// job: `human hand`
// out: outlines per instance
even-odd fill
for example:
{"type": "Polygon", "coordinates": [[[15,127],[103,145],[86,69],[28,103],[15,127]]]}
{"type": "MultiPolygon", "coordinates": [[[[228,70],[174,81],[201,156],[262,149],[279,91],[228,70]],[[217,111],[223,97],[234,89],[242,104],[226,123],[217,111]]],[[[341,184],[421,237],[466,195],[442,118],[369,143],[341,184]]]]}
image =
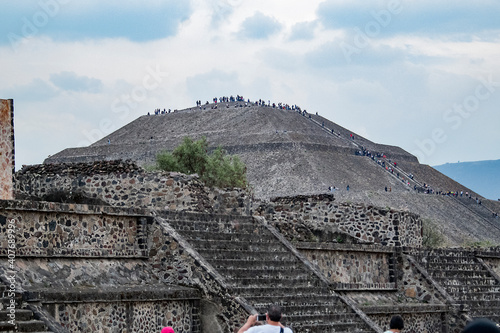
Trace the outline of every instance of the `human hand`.
{"type": "Polygon", "coordinates": [[[253,326],[257,321],[258,314],[254,314],[256,315],[250,315],[247,320],[247,324],[250,324],[248,325],[253,326]]]}

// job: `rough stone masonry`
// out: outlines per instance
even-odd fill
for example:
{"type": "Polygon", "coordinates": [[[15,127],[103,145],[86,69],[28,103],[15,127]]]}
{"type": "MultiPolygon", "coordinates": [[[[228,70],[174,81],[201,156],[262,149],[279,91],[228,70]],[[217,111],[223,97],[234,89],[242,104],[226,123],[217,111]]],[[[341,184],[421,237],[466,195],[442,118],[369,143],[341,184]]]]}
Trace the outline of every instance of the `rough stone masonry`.
{"type": "Polygon", "coordinates": [[[15,161],[14,134],[13,103],[13,99],[5,100],[1,99],[0,102],[0,199],[5,200],[10,200],[14,199],[13,184],[13,178],[15,167],[15,161]]]}

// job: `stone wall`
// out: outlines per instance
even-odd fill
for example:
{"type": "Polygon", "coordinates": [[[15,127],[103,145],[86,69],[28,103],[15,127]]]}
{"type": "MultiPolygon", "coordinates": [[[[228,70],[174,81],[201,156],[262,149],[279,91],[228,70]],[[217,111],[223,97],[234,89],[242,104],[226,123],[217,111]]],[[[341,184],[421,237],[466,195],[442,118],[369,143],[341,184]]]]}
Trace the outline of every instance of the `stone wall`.
{"type": "Polygon", "coordinates": [[[252,207],[252,202],[246,192],[240,189],[228,190],[207,188],[198,179],[196,175],[187,175],[171,172],[147,172],[133,163],[126,161],[104,161],[95,163],[57,164],[48,164],[23,167],[15,176],[15,188],[16,196],[20,198],[50,198],[64,193],[92,199],[98,199],[113,206],[124,207],[136,207],[198,212],[237,214],[250,214],[252,207]]]}
{"type": "Polygon", "coordinates": [[[152,301],[125,301],[94,303],[64,303],[53,307],[54,310],[52,314],[60,324],[71,332],[93,333],[98,332],[128,333],[135,332],[139,333],[160,332],[161,328],[165,326],[172,326],[176,332],[183,333],[200,332],[197,303],[189,300],[161,301],[156,300],[152,301]]]}
{"type": "Polygon", "coordinates": [[[368,289],[376,289],[395,288],[391,258],[394,251],[390,248],[378,246],[372,246],[361,244],[334,244],[296,243],[294,244],[301,253],[305,255],[307,259],[318,266],[322,272],[331,282],[335,289],[355,289],[359,288],[368,289]]]}
{"type": "Polygon", "coordinates": [[[418,215],[408,212],[347,202],[339,203],[335,202],[334,196],[329,194],[308,196],[284,197],[272,199],[270,204],[263,204],[257,209],[258,213],[264,216],[286,235],[286,231],[279,227],[280,224],[296,225],[303,224],[310,226],[314,224],[320,229],[326,230],[331,229],[337,230],[350,235],[361,241],[380,244],[386,246],[412,246],[419,247],[422,243],[422,222],[418,215]]]}
{"type": "Polygon", "coordinates": [[[133,163],[120,161],[104,161],[88,164],[49,164],[24,167],[16,173],[15,182],[16,197],[29,199],[35,197],[54,202],[54,197],[66,195],[84,197],[88,200],[99,200],[112,206],[125,207],[138,207],[189,212],[250,215],[255,214],[264,216],[276,226],[285,235],[305,223],[311,228],[319,230],[316,234],[321,234],[328,228],[338,232],[348,234],[362,242],[375,243],[388,246],[420,246],[422,241],[421,231],[422,225],[420,218],[416,215],[408,212],[350,203],[337,203],[331,194],[277,198],[265,203],[255,200],[242,189],[229,189],[207,188],[198,179],[196,175],[189,176],[177,173],[157,172],[147,172],[133,163]]]}
{"type": "Polygon", "coordinates": [[[5,255],[8,247],[8,231],[14,224],[17,236],[15,244],[17,257],[31,256],[36,257],[59,256],[57,255],[83,257],[119,257],[146,256],[145,237],[143,228],[145,225],[144,212],[131,210],[125,212],[111,207],[68,204],[58,204],[45,202],[15,201],[0,201],[0,255],[5,255]]]}
{"type": "Polygon", "coordinates": [[[13,177],[15,169],[15,156],[14,135],[13,100],[4,100],[0,99],[0,200],[10,200],[14,198],[13,183],[13,177]]]}

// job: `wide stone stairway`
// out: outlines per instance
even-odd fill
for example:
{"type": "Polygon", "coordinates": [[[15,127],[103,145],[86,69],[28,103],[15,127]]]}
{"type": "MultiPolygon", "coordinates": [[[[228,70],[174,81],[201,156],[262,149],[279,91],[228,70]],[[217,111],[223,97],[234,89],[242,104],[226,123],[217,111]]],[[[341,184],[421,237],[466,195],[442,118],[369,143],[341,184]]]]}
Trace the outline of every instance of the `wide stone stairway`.
{"type": "Polygon", "coordinates": [[[373,332],[372,328],[349,306],[339,296],[329,289],[329,285],[304,263],[290,245],[271,227],[266,226],[262,221],[250,217],[232,216],[216,216],[210,221],[200,221],[195,214],[183,215],[183,219],[168,219],[168,223],[180,234],[224,277],[234,296],[244,299],[260,313],[265,313],[270,304],[281,304],[284,316],[282,321],[296,332],[373,332]]]}
{"type": "Polygon", "coordinates": [[[500,322],[500,282],[492,271],[470,252],[449,249],[447,250],[437,250],[421,251],[417,260],[427,271],[435,281],[443,287],[446,291],[457,303],[468,307],[470,316],[474,318],[488,318],[496,322],[500,322]]]}

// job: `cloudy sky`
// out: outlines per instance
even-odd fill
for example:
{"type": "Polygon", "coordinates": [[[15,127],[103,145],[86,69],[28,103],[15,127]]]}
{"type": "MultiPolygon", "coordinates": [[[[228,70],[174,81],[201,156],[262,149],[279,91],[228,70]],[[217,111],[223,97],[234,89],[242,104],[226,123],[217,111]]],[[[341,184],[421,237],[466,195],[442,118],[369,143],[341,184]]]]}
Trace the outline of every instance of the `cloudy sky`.
{"type": "Polygon", "coordinates": [[[48,156],[68,147],[86,146],[155,108],[179,109],[194,106],[196,100],[208,101],[216,96],[241,95],[252,100],[261,99],[298,105],[310,112],[315,112],[375,142],[399,146],[416,155],[423,164],[436,165],[450,162],[500,159],[500,19],[500,4],[498,0],[457,1],[429,0],[314,0],[302,1],[268,0],[203,0],[125,1],[28,0],[24,1],[3,1],[0,25],[0,98],[14,98],[15,106],[16,166],[41,163],[48,156]]]}

